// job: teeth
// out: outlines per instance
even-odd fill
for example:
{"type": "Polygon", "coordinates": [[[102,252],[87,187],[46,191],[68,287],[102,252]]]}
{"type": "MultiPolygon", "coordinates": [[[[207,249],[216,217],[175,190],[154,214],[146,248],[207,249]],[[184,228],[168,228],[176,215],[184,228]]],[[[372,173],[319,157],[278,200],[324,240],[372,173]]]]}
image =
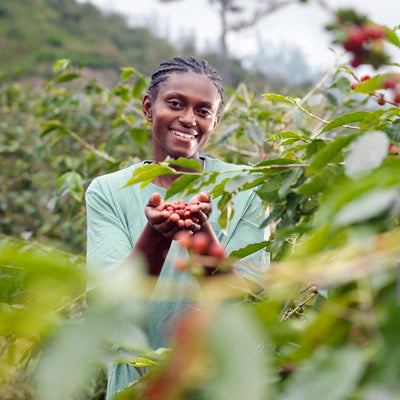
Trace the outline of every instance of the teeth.
{"type": "Polygon", "coordinates": [[[185,138],[189,139],[193,139],[195,136],[191,134],[187,134],[179,131],[174,130],[171,132],[175,135],[185,138]]]}

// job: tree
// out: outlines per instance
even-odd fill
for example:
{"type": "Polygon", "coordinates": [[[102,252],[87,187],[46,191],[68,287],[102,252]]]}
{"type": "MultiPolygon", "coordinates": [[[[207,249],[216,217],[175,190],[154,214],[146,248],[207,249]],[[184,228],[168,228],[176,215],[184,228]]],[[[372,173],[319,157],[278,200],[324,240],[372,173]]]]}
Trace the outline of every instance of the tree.
{"type": "MultiPolygon", "coordinates": [[[[221,73],[225,83],[228,86],[232,84],[229,51],[227,41],[227,36],[232,32],[238,32],[253,27],[262,19],[270,15],[276,11],[286,6],[303,0],[254,0],[250,1],[236,0],[209,0],[210,4],[215,4],[218,8],[221,29],[220,38],[220,53],[221,73]]],[[[178,0],[159,0],[162,2],[172,2],[178,0]]]]}

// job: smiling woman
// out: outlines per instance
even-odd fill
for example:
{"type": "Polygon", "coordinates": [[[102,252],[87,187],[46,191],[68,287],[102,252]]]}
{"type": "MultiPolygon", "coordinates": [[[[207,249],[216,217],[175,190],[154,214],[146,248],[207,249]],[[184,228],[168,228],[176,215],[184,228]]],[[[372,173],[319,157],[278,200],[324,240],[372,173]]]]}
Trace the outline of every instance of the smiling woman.
{"type": "MultiPolygon", "coordinates": [[[[168,156],[175,158],[181,157],[190,158],[200,161],[199,150],[204,147],[220,119],[220,110],[222,101],[215,86],[207,76],[193,72],[181,73],[173,72],[167,80],[159,85],[156,96],[146,95],[143,100],[143,109],[146,119],[152,123],[153,131],[154,156],[156,162],[161,162],[168,156]]],[[[161,185],[164,178],[160,177],[161,185]]]]}
{"type": "MultiPolygon", "coordinates": [[[[141,189],[139,184],[128,186],[121,190],[136,169],[148,163],[160,163],[168,157],[175,159],[181,157],[198,161],[198,165],[205,171],[229,171],[237,168],[237,166],[199,155],[220,120],[223,101],[223,90],[221,78],[207,62],[193,57],[176,57],[163,63],[153,75],[149,89],[142,102],[143,112],[147,120],[151,122],[154,147],[154,161],[144,161],[122,170],[99,177],[92,182],[86,193],[88,230],[87,247],[88,265],[103,279],[117,271],[121,264],[134,268],[137,255],[144,257],[150,274],[159,277],[153,296],[158,300],[148,303],[148,324],[146,328],[149,344],[154,349],[168,345],[169,333],[177,318],[186,311],[199,291],[197,280],[187,271],[177,268],[177,258],[187,251],[176,243],[183,234],[194,242],[201,241],[207,244],[201,252],[208,260],[216,254],[215,249],[221,249],[228,254],[251,243],[257,243],[266,239],[267,232],[258,229],[257,219],[262,209],[261,201],[253,191],[244,191],[237,194],[234,200],[235,213],[228,225],[227,232],[223,231],[218,222],[218,213],[214,212],[216,201],[210,199],[211,184],[195,196],[174,201],[175,207],[163,200],[169,187],[186,168],[171,166],[179,173],[159,176],[152,183],[141,189]],[[179,203],[184,209],[183,218],[180,214],[179,203]]],[[[127,364],[111,365],[109,377],[108,398],[140,377],[139,371],[127,364]]],[[[268,260],[264,251],[259,251],[241,261],[229,272],[254,280],[267,268],[268,260]]],[[[219,272],[217,265],[206,264],[204,268],[204,275],[212,275],[219,272]]],[[[223,180],[219,176],[216,185],[223,180]]]]}

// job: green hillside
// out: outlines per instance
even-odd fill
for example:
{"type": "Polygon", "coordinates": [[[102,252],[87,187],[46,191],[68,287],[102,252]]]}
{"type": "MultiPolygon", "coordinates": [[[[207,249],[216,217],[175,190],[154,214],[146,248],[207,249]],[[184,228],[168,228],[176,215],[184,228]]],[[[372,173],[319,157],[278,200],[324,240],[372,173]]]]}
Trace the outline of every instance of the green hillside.
{"type": "Polygon", "coordinates": [[[121,66],[134,66],[142,72],[147,74],[162,57],[169,57],[176,54],[177,50],[165,40],[156,37],[146,28],[129,28],[123,17],[116,15],[104,15],[94,6],[88,3],[80,4],[72,0],[0,0],[0,74],[4,77],[12,79],[27,76],[48,76],[51,72],[51,66],[57,58],[70,58],[75,65],[85,63],[93,69],[117,69],[121,66]]]}

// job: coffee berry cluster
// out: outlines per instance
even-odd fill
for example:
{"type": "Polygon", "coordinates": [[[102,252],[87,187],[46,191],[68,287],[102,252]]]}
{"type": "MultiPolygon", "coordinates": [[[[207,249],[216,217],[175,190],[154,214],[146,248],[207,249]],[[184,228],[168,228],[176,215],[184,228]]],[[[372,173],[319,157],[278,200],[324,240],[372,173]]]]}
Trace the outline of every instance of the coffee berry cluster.
{"type": "MultiPolygon", "coordinates": [[[[173,201],[165,203],[165,210],[167,210],[170,214],[171,216],[174,212],[175,213],[183,220],[190,219],[194,222],[197,223],[199,222],[198,218],[194,217],[192,214],[190,206],[183,200],[173,200],[173,201]]],[[[198,205],[201,203],[197,202],[195,202],[191,204],[195,204],[198,205]]]]}
{"type": "Polygon", "coordinates": [[[181,231],[176,234],[174,239],[178,241],[180,246],[189,251],[189,259],[187,260],[179,258],[175,262],[175,268],[179,270],[186,269],[191,269],[192,272],[200,273],[215,270],[221,263],[221,262],[227,258],[223,247],[218,243],[210,239],[209,235],[203,232],[199,232],[194,234],[188,231],[181,231]]]}
{"type": "Polygon", "coordinates": [[[355,10],[342,8],[335,12],[336,20],[326,26],[326,29],[333,32],[335,36],[334,42],[342,45],[347,52],[351,53],[352,57],[350,62],[351,66],[355,68],[362,64],[371,64],[376,70],[379,66],[390,63],[390,57],[385,51],[385,41],[387,33],[387,28],[383,26],[375,24],[364,15],[359,14],[355,10]]]}
{"type": "Polygon", "coordinates": [[[370,23],[350,27],[345,30],[346,34],[343,44],[344,49],[352,54],[351,67],[357,67],[362,64],[370,64],[377,68],[388,61],[387,56],[384,50],[384,45],[383,40],[386,35],[385,28],[381,26],[370,23]]]}

